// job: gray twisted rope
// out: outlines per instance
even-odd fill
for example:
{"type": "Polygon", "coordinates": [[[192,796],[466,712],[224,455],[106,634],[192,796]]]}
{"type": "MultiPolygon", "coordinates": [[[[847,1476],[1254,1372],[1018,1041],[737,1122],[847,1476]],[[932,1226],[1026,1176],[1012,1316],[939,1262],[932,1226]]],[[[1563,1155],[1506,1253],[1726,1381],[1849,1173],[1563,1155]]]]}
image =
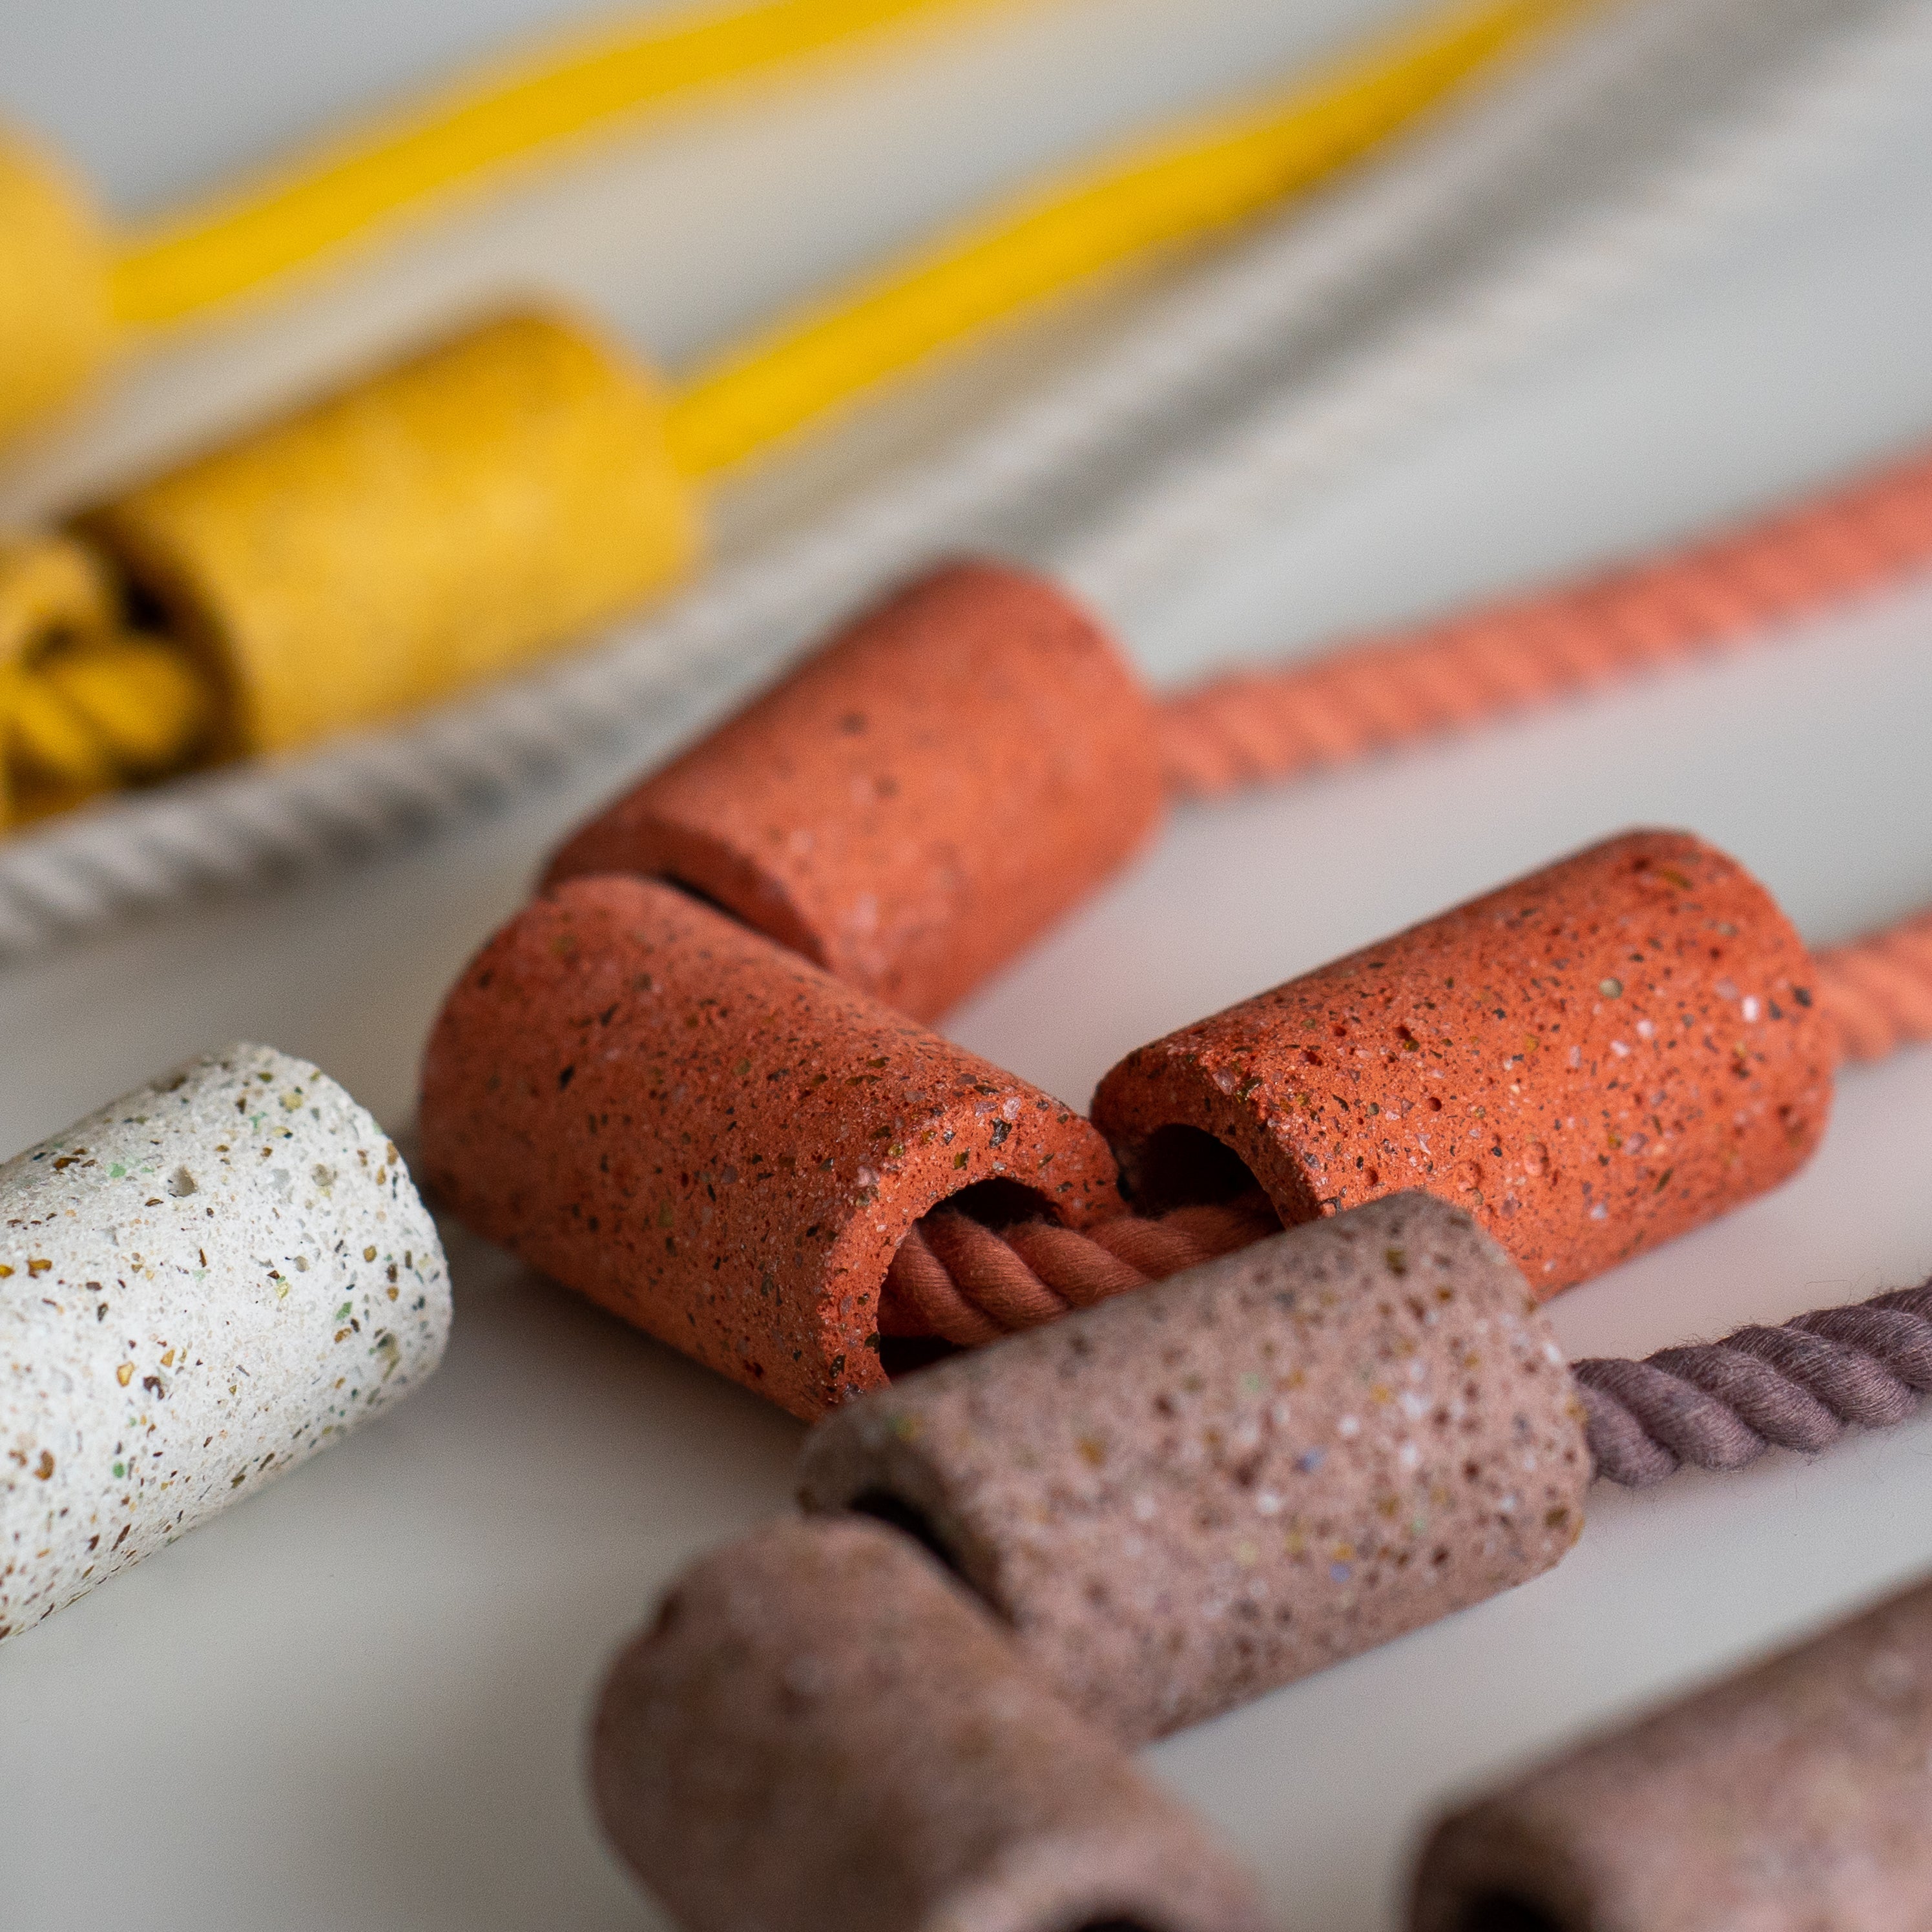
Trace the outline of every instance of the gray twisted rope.
{"type": "Polygon", "coordinates": [[[1932,1280],[1916,1288],[1882,1294],[1866,1302],[1807,1313],[1777,1327],[1749,1325],[1717,1342],[1668,1348],[1642,1360],[1592,1358],[1574,1362],[1571,1372],[1588,1414],[1587,1436],[1598,1476],[1628,1487],[1659,1483],[1686,1463],[1706,1469],[1736,1469],[1773,1446],[1814,1453],[1831,1444],[1850,1426],[1882,1429],[1906,1420],[1932,1384],[1932,1280]]]}

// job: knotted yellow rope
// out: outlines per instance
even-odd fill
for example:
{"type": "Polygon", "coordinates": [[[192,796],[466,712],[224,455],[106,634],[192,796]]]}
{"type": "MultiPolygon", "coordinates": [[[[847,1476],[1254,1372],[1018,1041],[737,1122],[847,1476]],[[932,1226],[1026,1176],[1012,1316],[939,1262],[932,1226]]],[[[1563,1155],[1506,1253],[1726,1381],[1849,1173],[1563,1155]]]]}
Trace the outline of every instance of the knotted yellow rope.
{"type": "MultiPolygon", "coordinates": [[[[689,477],[736,463],[920,359],[1158,250],[1234,222],[1315,183],[1431,106],[1456,85],[1597,0],[1450,0],[1261,104],[1188,124],[1048,193],[1012,202],[704,369],[670,400],[664,431],[672,463],[689,477]]],[[[82,608],[71,583],[56,644],[0,656],[0,824],[188,763],[214,742],[214,697],[188,662],[160,638],[130,635],[82,608]]],[[[176,314],[310,254],[366,218],[392,190],[398,202],[458,171],[458,158],[508,148],[510,129],[559,129],[596,99],[616,98],[635,51],[587,55],[567,86],[562,70],[396,136],[378,166],[374,148],[287,190],[151,248],[117,284],[124,311],[176,314]]],[[[302,518],[302,476],[346,477],[347,451],[388,435],[352,394],[290,424],[202,463],[185,484],[169,478],[94,515],[87,529],[142,545],[189,538],[224,574],[303,548],[328,555],[340,544],[255,532],[262,516],[302,518]],[[274,504],[239,504],[234,476],[252,476],[266,461],[278,477],[274,504]],[[160,535],[146,506],[178,501],[160,535]],[[228,538],[209,524],[240,518],[228,538]],[[292,446],[309,436],[312,458],[292,446]]],[[[782,0],[754,13],[682,28],[688,72],[710,76],[755,45],[803,45],[808,14],[822,38],[912,10],[913,0],[844,0],[832,8],[782,0]]],[[[298,732],[251,732],[245,716],[224,718],[222,736],[247,751],[368,716],[329,699],[328,653],[297,640],[328,625],[338,586],[316,585],[313,622],[277,616],[278,677],[316,687],[315,722],[298,732]]],[[[475,490],[446,472],[468,460],[454,443],[423,457],[438,500],[514,482],[482,476],[490,455],[478,448],[475,490]]],[[[551,613],[535,613],[496,669],[558,640],[551,613]]],[[[424,403],[460,440],[469,416],[459,396],[425,394],[424,403]]],[[[423,530],[417,550],[462,550],[464,532],[423,530]]],[[[454,678],[426,664],[411,675],[418,699],[454,678]]],[[[27,564],[16,556],[15,608],[31,608],[27,564]]],[[[272,601],[285,614],[303,586],[277,580],[272,601]]],[[[473,559],[479,596],[489,593],[486,556],[473,559]]],[[[658,547],[681,557],[682,539],[658,547]]]]}
{"type": "Polygon", "coordinates": [[[94,554],[76,542],[58,537],[0,544],[0,824],[26,821],[174,768],[202,744],[212,728],[214,708],[208,681],[175,645],[126,627],[116,591],[94,554]]]}

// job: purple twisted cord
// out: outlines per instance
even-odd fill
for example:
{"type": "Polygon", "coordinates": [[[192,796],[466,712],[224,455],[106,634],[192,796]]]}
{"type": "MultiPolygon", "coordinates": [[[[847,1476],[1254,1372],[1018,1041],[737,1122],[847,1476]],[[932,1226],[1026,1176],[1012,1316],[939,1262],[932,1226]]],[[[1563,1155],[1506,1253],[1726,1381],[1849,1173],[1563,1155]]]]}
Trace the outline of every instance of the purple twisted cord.
{"type": "Polygon", "coordinates": [[[1574,1362],[1571,1372],[1587,1413],[1588,1442],[1598,1476],[1632,1488],[1659,1483],[1684,1464],[1722,1471],[1743,1466],[1771,1446],[1816,1452],[1834,1442],[1850,1425],[1882,1429],[1906,1419],[1932,1386],[1932,1280],[1916,1288],[1888,1292],[1865,1302],[1804,1314],[1777,1327],[1748,1326],[1715,1342],[1668,1348],[1642,1360],[1594,1358],[1574,1362]]]}

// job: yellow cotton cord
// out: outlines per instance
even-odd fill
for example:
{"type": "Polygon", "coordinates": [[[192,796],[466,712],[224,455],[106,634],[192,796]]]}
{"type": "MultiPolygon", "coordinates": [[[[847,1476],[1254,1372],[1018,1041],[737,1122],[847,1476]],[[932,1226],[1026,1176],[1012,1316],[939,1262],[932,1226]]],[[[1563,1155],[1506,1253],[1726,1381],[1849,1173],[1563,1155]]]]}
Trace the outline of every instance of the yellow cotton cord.
{"type": "Polygon", "coordinates": [[[1031,196],[973,223],[896,269],[866,280],[724,356],[689,382],[672,405],[672,452],[688,474],[702,474],[731,465],[920,359],[1150,252],[1236,221],[1319,181],[1438,100],[1459,83],[1592,0],[1454,0],[1375,40],[1261,105],[1191,124],[1045,196],[1031,196]]]}
{"type": "Polygon", "coordinates": [[[206,741],[214,722],[214,698],[206,674],[171,642],[124,628],[114,588],[98,560],[85,546],[64,537],[0,542],[0,826],[19,823],[74,806],[88,797],[180,769],[206,741]]]}
{"type": "MultiPolygon", "coordinates": [[[[1594,0],[1455,0],[1262,106],[1194,125],[1050,196],[1030,198],[726,358],[673,398],[654,445],[668,478],[728,465],[923,356],[1147,252],[1236,220],[1323,177],[1426,108],[1467,76],[1594,0]]],[[[177,770],[206,754],[220,737],[218,694],[208,671],[169,641],[125,629],[92,554],[68,539],[0,546],[0,824],[16,824],[102,791],[177,770]]],[[[389,146],[344,151],[339,166],[124,259],[119,284],[124,310],[154,320],[235,292],[496,155],[509,155],[674,88],[620,88],[619,50],[607,47],[608,72],[593,58],[525,80],[526,104],[513,87],[397,133],[389,146]]],[[[680,87],[766,62],[935,4],[936,0],[778,0],[778,4],[681,27],[680,87]]],[[[214,630],[286,645],[292,622],[260,612],[252,557],[283,556],[288,545],[244,542],[247,520],[216,504],[194,552],[232,603],[237,553],[254,624],[216,623],[214,630]]],[[[312,442],[319,431],[305,422],[262,432],[232,458],[210,458],[146,493],[200,502],[235,462],[260,468],[292,436],[312,442]]],[[[148,530],[138,497],[97,513],[89,538],[123,536],[138,558],[159,544],[172,581],[181,531],[148,530]]],[[[394,371],[314,412],[335,447],[407,373],[394,371]]],[[[438,432],[422,451],[438,504],[470,472],[470,459],[438,432]]],[[[520,529],[520,496],[483,463],[472,481],[520,529]]],[[[307,495],[286,480],[259,496],[303,523],[307,495]]],[[[303,658],[328,710],[337,684],[325,651],[303,658]]],[[[335,582],[332,565],[318,609],[366,586],[335,582]]],[[[433,547],[444,542],[446,519],[432,514],[418,534],[433,547]]],[[[382,514],[400,530],[423,522],[401,503],[382,514]]],[[[328,619],[323,632],[343,636],[368,628],[328,619]]],[[[291,611],[314,602],[290,584],[291,611]]],[[[475,360],[473,344],[444,353],[475,360]]]]}
{"type": "Polygon", "coordinates": [[[999,0],[770,0],[731,12],[710,6],[648,17],[617,30],[538,48],[521,59],[487,68],[387,118],[376,120],[292,160],[262,179],[167,216],[125,238],[112,271],[112,309],[124,324],[162,326],[236,296],[466,181],[614,122],[709,87],[766,75],[866,34],[928,15],[998,4],[999,0]]]}

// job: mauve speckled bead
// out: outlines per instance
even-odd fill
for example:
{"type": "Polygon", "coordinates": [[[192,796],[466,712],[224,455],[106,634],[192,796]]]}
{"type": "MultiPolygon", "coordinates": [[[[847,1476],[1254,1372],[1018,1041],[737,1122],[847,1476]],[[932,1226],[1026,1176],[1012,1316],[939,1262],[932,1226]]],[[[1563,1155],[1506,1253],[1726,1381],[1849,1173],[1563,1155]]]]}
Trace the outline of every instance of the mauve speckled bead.
{"type": "Polygon", "coordinates": [[[1922,1584],[1820,1636],[1558,1758],[1443,1822],[1430,1839],[1415,1880],[1410,1922],[1415,1932],[1922,1932],[1932,1921],[1932,1585],[1922,1584]]]}
{"type": "Polygon", "coordinates": [[[601,872],[677,879],[842,979],[917,1018],[929,1019],[963,998],[1108,877],[1153,833],[1165,808],[1153,705],[1131,666],[1096,621],[1051,581],[1002,565],[974,562],[940,567],[866,612],[816,656],[703,741],[604,809],[572,837],[553,859],[548,882],[601,872]]]}
{"type": "Polygon", "coordinates": [[[620,1656],[598,1700],[591,1744],[591,1774],[599,1816],[618,1850],[686,1932],[1262,1932],[1265,1923],[1248,1882],[1205,1829],[1044,1685],[988,1613],[908,1539],[871,1522],[779,1522],[697,1563],[673,1588],[654,1622],[620,1656]]]}
{"type": "Polygon", "coordinates": [[[1138,1191],[1157,1202],[1188,1158],[1190,1130],[1233,1149],[1289,1224],[1418,1186],[1468,1208],[1516,1259],[1541,1299],[1719,1215],[1790,1177],[1814,1149],[1828,1114],[1835,1052],[1832,1033],[1812,996],[1810,957],[1771,896],[1734,860],[1684,832],[1640,830],[1610,840],[1136,1051],[1104,1077],[1091,1110],[1138,1191]]]}
{"type": "Polygon", "coordinates": [[[1236,1254],[925,1370],[831,1416],[808,1437],[800,1466],[801,1498],[810,1510],[862,1509],[915,1525],[1014,1629],[1024,1651],[1076,1707],[1130,1741],[1192,1723],[1526,1580],[1556,1563],[1580,1533],[1591,1465],[1566,1364],[1517,1270],[1467,1215],[1422,1193],[1406,1193],[1272,1238],[1236,1254]]]}
{"type": "Polygon", "coordinates": [[[425,1053],[420,1119],[424,1172],[437,1195],[478,1232],[681,1350],[806,1418],[883,1381],[878,1298],[892,1256],[915,1221],[940,1201],[988,1181],[1076,1227],[1121,1208],[1111,1155],[1090,1125],[1068,1108],[668,884],[605,876],[569,881],[524,909],[490,941],[448,994],[425,1053]]]}
{"type": "Polygon", "coordinates": [[[452,1320],[449,1282],[436,1232],[394,1148],[368,1113],[314,1066],[266,1047],[238,1042],[201,1057],[0,1166],[0,1638],[25,1629],[393,1405],[436,1368],[452,1320]]]}

